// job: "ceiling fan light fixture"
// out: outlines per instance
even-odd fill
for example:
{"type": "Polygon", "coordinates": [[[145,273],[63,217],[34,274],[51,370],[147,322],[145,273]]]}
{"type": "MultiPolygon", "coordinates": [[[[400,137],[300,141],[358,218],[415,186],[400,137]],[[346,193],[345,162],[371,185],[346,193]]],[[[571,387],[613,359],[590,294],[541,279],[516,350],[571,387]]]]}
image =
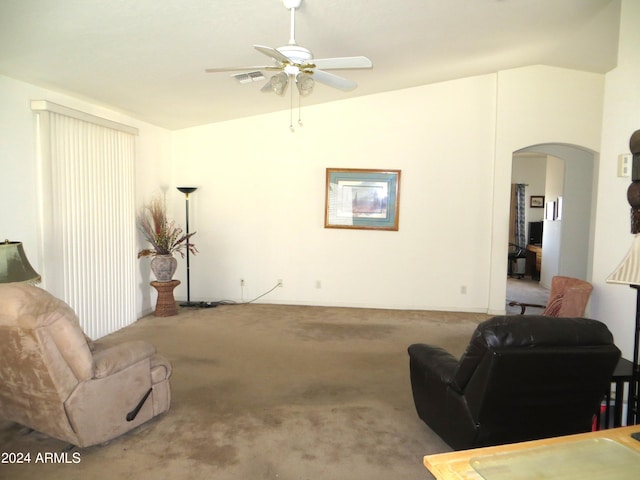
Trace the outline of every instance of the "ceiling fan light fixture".
{"type": "Polygon", "coordinates": [[[270,84],[272,90],[278,95],[282,96],[286,92],[289,81],[289,75],[283,72],[281,72],[271,77],[270,84]]]}
{"type": "Polygon", "coordinates": [[[307,73],[302,72],[297,74],[296,79],[296,85],[298,89],[300,96],[305,97],[312,93],[315,83],[311,75],[307,73]]]}

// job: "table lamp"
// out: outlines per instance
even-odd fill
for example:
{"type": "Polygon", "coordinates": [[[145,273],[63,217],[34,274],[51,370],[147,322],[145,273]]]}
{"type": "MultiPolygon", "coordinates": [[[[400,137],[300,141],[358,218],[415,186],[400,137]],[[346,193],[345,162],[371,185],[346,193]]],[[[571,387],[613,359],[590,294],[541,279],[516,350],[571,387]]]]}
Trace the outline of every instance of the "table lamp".
{"type": "Polygon", "coordinates": [[[17,242],[6,240],[0,244],[0,283],[28,282],[34,284],[39,283],[41,279],[40,275],[35,271],[28,261],[21,242],[17,242]]]}

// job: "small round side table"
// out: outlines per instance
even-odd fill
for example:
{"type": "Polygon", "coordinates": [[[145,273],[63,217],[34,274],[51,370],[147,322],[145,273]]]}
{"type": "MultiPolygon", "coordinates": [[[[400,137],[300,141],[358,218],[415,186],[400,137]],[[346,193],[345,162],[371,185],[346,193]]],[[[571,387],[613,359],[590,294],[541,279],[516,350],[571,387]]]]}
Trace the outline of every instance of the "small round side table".
{"type": "Polygon", "coordinates": [[[176,302],[174,298],[173,290],[181,283],[179,280],[172,280],[168,282],[162,282],[152,281],[150,284],[157,290],[158,294],[156,306],[154,313],[155,316],[162,317],[172,316],[178,314],[178,310],[176,302]]]}

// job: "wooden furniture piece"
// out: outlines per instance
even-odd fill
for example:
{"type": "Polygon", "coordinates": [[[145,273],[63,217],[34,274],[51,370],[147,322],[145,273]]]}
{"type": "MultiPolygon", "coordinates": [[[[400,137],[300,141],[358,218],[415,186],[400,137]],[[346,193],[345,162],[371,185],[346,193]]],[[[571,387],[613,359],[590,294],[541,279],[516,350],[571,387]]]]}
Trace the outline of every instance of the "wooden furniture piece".
{"type": "Polygon", "coordinates": [[[174,296],[173,291],[181,282],[178,280],[172,280],[168,282],[162,282],[152,281],[151,285],[157,290],[158,294],[154,315],[160,317],[164,317],[176,315],[178,314],[178,310],[174,296]]]}
{"type": "MultiPolygon", "coordinates": [[[[472,465],[472,459],[484,459],[493,454],[498,462],[501,454],[504,459],[504,471],[513,478],[530,478],[525,473],[520,476],[508,469],[518,469],[518,462],[513,460],[513,456],[509,457],[510,454],[522,453],[523,458],[529,453],[541,452],[540,447],[552,447],[562,454],[562,449],[571,452],[569,447],[576,442],[587,440],[603,440],[608,444],[605,439],[612,440],[632,450],[631,457],[632,463],[635,451],[638,455],[637,466],[633,466],[632,476],[625,476],[624,472],[618,472],[624,467],[619,464],[615,464],[612,457],[610,462],[605,457],[603,467],[608,469],[608,477],[617,480],[636,478],[640,469],[640,441],[634,439],[629,435],[640,431],[640,426],[636,425],[581,434],[550,438],[532,441],[430,455],[424,456],[424,464],[437,480],[491,480],[491,477],[484,477],[477,472],[472,465]]],[[[604,477],[596,476],[589,476],[577,477],[573,475],[564,475],[560,472],[554,472],[554,475],[548,477],[557,480],[580,478],[591,479],[599,479],[604,477]]],[[[565,463],[570,461],[570,455],[564,457],[565,463]]]]}
{"type": "Polygon", "coordinates": [[[531,276],[532,279],[539,280],[540,278],[541,267],[542,257],[542,246],[538,245],[528,244],[526,248],[526,274],[531,276]]]}
{"type": "MultiPolygon", "coordinates": [[[[611,382],[614,386],[614,392],[615,394],[613,406],[613,411],[611,411],[611,398],[610,391],[608,391],[605,400],[606,410],[605,408],[604,423],[605,427],[611,426],[619,428],[622,424],[624,396],[624,390],[625,384],[630,384],[633,379],[633,363],[629,360],[621,357],[614,371],[611,382]]],[[[632,402],[628,402],[627,407],[627,419],[626,424],[629,425],[633,424],[632,402]]]]}

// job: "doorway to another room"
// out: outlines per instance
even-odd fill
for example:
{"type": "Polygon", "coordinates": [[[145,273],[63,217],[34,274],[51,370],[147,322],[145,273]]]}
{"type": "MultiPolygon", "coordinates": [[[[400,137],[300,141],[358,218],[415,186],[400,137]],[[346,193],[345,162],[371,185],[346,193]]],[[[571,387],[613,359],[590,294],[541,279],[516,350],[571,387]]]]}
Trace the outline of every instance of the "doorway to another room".
{"type": "MultiPolygon", "coordinates": [[[[546,304],[552,276],[563,275],[588,280],[591,270],[593,201],[595,153],[580,147],[562,144],[543,144],[527,147],[514,152],[512,162],[512,192],[510,205],[509,240],[506,304],[507,313],[518,313],[507,305],[512,300],[546,304]]],[[[535,309],[531,314],[541,314],[535,309]]]]}

